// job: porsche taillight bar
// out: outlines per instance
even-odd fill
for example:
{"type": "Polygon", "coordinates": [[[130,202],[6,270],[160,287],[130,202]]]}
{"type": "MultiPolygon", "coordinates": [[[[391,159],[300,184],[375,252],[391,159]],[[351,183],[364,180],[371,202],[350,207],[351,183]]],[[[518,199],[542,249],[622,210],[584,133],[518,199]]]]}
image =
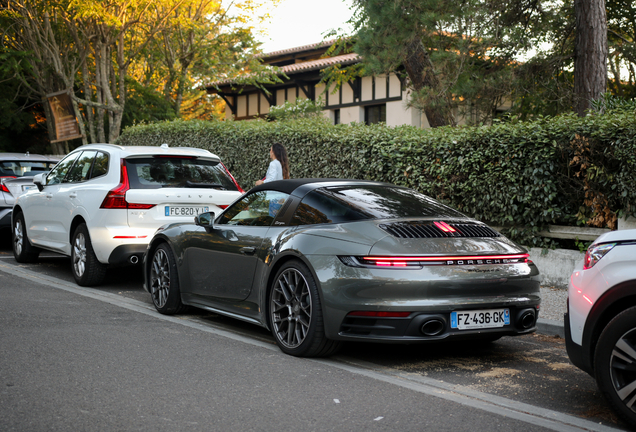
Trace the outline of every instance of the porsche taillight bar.
{"type": "Polygon", "coordinates": [[[526,254],[502,255],[483,255],[461,256],[454,256],[450,255],[446,256],[423,256],[415,257],[411,256],[405,257],[394,257],[372,256],[360,257],[360,259],[372,261],[392,262],[417,261],[421,262],[432,261],[442,261],[455,260],[453,261],[461,260],[465,261],[472,260],[482,260],[480,261],[489,260],[516,259],[529,258],[529,254],[525,253],[526,254]]]}
{"type": "Polygon", "coordinates": [[[484,265],[509,264],[530,263],[529,254],[526,253],[522,254],[498,255],[457,255],[435,256],[339,256],[340,261],[347,266],[355,267],[376,268],[420,268],[424,266],[447,265],[484,265]]]}

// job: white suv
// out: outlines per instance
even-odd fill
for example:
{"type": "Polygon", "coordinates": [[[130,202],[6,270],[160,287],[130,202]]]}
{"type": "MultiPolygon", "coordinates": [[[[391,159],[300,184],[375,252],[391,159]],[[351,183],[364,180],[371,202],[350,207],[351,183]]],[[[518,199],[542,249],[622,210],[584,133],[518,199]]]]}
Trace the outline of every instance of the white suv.
{"type": "Polygon", "coordinates": [[[190,148],[171,148],[165,144],[160,147],[122,146],[107,144],[95,144],[80,147],[63,158],[50,173],[36,175],[33,181],[37,187],[18,197],[13,210],[12,223],[12,239],[14,256],[18,262],[35,262],[41,249],[57,252],[71,257],[73,275],[80,286],[94,286],[102,282],[108,265],[115,266],[140,262],[150,240],[157,228],[167,223],[190,221],[198,214],[209,211],[218,213],[234,201],[243,191],[217,156],[205,150],[190,148]]]}
{"type": "Polygon", "coordinates": [[[567,352],[573,364],[595,377],[600,390],[621,417],[633,427],[636,427],[636,229],[609,232],[601,236],[588,248],[582,267],[574,270],[569,282],[568,309],[565,318],[565,328],[567,352]]]}

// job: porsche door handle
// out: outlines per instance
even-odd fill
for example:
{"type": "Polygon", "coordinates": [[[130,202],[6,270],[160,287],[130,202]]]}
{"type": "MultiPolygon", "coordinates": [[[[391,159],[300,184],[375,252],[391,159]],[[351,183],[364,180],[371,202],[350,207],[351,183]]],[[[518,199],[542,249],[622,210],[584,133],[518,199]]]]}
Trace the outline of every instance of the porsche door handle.
{"type": "Polygon", "coordinates": [[[244,248],[239,249],[240,253],[247,255],[253,255],[255,252],[255,247],[244,247],[244,248]]]}

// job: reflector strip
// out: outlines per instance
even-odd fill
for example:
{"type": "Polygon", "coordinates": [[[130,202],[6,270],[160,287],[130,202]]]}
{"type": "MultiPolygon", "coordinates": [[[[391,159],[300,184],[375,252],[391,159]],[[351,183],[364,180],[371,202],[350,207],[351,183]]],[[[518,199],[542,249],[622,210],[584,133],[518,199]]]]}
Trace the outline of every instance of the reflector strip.
{"type": "Polygon", "coordinates": [[[350,312],[347,316],[371,317],[384,318],[404,318],[409,316],[412,312],[398,312],[376,311],[356,311],[350,312]]]}
{"type": "Polygon", "coordinates": [[[147,236],[148,235],[145,235],[141,236],[115,236],[112,238],[117,239],[137,239],[146,238],[147,236]]]}

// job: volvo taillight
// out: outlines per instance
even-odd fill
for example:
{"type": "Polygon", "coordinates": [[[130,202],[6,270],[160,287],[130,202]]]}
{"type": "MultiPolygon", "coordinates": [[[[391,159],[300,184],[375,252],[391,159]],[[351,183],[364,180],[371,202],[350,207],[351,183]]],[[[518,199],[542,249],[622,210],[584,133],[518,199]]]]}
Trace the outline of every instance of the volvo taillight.
{"type": "Polygon", "coordinates": [[[116,187],[108,192],[100,207],[106,209],[149,209],[155,206],[155,204],[146,204],[128,203],[125,198],[126,192],[130,189],[127,171],[127,168],[123,159],[121,159],[121,171],[120,184],[116,187]]]}
{"type": "Polygon", "coordinates": [[[221,161],[221,164],[234,183],[236,186],[239,192],[244,193],[244,191],[239,185],[233,176],[224,164],[221,161]]]}

